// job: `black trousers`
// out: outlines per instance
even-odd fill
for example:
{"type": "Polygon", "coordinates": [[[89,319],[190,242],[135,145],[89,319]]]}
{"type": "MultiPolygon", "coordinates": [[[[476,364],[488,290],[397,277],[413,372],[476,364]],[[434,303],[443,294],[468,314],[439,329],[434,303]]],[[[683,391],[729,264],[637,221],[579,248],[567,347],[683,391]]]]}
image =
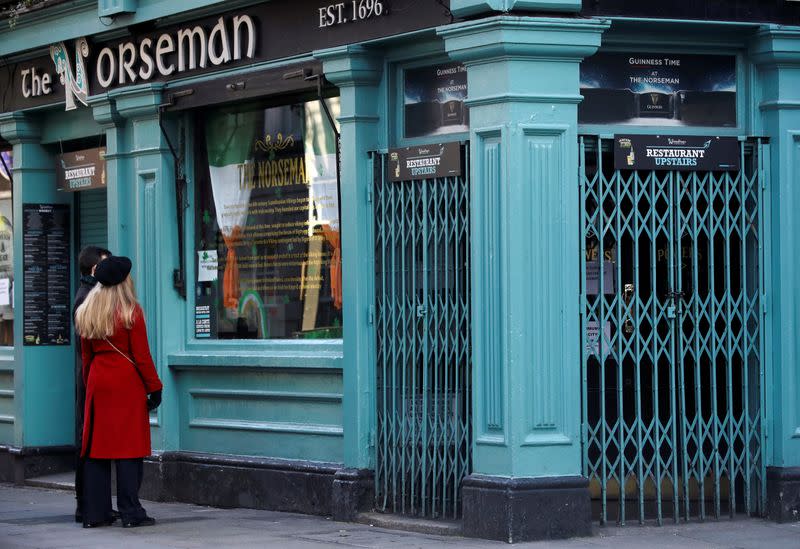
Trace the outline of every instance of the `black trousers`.
{"type": "MultiPolygon", "coordinates": [[[[111,498],[111,481],[110,468],[112,460],[104,459],[84,458],[83,494],[82,508],[84,523],[98,523],[108,520],[111,516],[112,507],[111,498]]],[[[138,495],[142,480],[143,472],[143,459],[139,458],[115,460],[117,487],[117,504],[120,515],[123,522],[140,520],[146,516],[145,510],[141,505],[138,495]]]]}

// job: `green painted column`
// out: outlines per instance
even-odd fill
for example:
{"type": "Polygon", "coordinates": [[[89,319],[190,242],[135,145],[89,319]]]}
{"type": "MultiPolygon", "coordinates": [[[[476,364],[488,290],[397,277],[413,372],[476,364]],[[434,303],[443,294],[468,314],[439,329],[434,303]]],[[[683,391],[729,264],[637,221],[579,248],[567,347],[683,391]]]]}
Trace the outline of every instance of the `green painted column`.
{"type": "Polygon", "coordinates": [[[75,441],[74,416],[75,383],[74,376],[74,336],[70,345],[46,346],[23,346],[23,232],[22,228],[23,204],[34,203],[57,204],[71,204],[72,194],[57,191],[54,158],[40,145],[40,129],[36,121],[21,113],[10,113],[0,117],[0,134],[13,145],[13,213],[15,226],[14,237],[15,260],[14,269],[14,298],[16,314],[14,320],[14,378],[15,404],[14,445],[24,459],[30,452],[42,454],[67,452],[66,456],[71,459],[71,448],[75,441]]]}
{"type": "Polygon", "coordinates": [[[372,321],[372,308],[374,301],[374,281],[373,220],[371,206],[367,199],[373,176],[369,152],[377,149],[379,141],[379,97],[378,88],[382,73],[382,60],[366,49],[358,46],[347,46],[314,53],[315,57],[322,60],[325,77],[339,87],[341,107],[339,120],[341,131],[341,230],[343,285],[343,401],[344,461],[346,470],[336,476],[334,490],[334,518],[346,520],[351,518],[371,486],[369,470],[374,469],[375,453],[374,433],[375,425],[375,345],[372,321]]]}
{"type": "Polygon", "coordinates": [[[468,105],[470,109],[473,329],[473,474],[463,482],[464,527],[470,533],[512,542],[590,533],[590,503],[587,479],[581,476],[580,267],[577,114],[580,61],[596,51],[608,22],[595,20],[499,16],[438,28],[450,57],[465,63],[468,73],[468,105]]]}
{"type": "Polygon", "coordinates": [[[800,28],[766,26],[757,33],[751,45],[750,55],[757,67],[757,83],[760,94],[759,110],[762,133],[770,138],[770,164],[764,168],[770,173],[764,197],[766,216],[765,239],[768,243],[764,268],[766,292],[766,381],[765,402],[767,441],[767,509],[770,517],[777,521],[800,520],[800,336],[800,215],[800,28]]]}
{"type": "MultiPolygon", "coordinates": [[[[173,158],[159,124],[163,84],[149,84],[112,92],[91,99],[94,116],[106,131],[109,223],[109,246],[113,253],[130,256],[134,264],[132,271],[139,299],[145,311],[151,351],[160,377],[164,383],[163,404],[151,418],[153,451],[178,449],[179,417],[177,394],[167,366],[167,354],[180,350],[184,342],[185,304],[173,287],[173,270],[178,267],[176,196],[173,158]]],[[[166,120],[164,124],[176,142],[174,121],[166,120]]]]}

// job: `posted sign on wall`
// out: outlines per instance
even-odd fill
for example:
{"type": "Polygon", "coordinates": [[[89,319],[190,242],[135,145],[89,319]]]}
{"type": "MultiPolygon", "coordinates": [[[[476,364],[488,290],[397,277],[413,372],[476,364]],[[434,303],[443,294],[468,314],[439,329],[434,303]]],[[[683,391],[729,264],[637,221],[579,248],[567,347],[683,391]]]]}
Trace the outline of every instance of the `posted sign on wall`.
{"type": "Polygon", "coordinates": [[[394,149],[389,150],[389,166],[390,170],[389,177],[390,181],[400,181],[417,180],[441,177],[457,176],[462,174],[461,150],[459,142],[451,142],[394,149]]]}
{"type": "Polygon", "coordinates": [[[696,136],[623,135],[615,135],[614,140],[614,157],[615,169],[654,170],[735,171],[740,170],[740,150],[738,139],[734,137],[696,136]]]}
{"type": "Polygon", "coordinates": [[[578,118],[580,124],[604,124],[735,127],[737,123],[736,102],[737,89],[736,74],[736,61],[735,56],[650,53],[633,51],[629,52],[601,52],[582,61],[580,71],[580,88],[583,99],[578,108],[578,118]]]}
{"type": "Polygon", "coordinates": [[[69,345],[71,336],[70,245],[70,216],[68,206],[55,204],[23,204],[23,276],[24,326],[23,345],[69,345]]]}
{"type": "Polygon", "coordinates": [[[105,155],[106,149],[102,147],[61,154],[57,159],[57,190],[73,192],[106,187],[105,155]]]}

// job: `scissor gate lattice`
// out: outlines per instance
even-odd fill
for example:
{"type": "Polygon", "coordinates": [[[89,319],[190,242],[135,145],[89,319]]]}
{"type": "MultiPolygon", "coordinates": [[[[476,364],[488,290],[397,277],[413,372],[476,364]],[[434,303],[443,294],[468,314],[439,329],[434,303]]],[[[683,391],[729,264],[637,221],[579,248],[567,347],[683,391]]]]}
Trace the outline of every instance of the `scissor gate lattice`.
{"type": "Polygon", "coordinates": [[[377,510],[434,518],[454,518],[460,515],[461,480],[470,470],[470,395],[471,387],[469,212],[469,186],[467,176],[393,182],[388,177],[386,155],[375,154],[372,158],[374,169],[375,268],[376,272],[375,325],[377,349],[377,457],[375,481],[377,510]]]}
{"type": "Polygon", "coordinates": [[[654,519],[658,521],[765,513],[764,417],[763,270],[764,224],[762,190],[767,179],[768,145],[756,140],[741,143],[741,170],[732,172],[614,170],[609,141],[585,136],[580,139],[582,208],[583,445],[584,473],[589,477],[595,516],[600,522],[654,519]]]}

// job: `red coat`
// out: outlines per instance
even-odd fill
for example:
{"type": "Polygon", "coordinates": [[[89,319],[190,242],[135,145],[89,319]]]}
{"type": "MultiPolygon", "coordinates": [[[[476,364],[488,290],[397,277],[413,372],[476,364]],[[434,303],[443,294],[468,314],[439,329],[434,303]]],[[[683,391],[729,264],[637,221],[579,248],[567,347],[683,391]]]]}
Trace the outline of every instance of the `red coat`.
{"type": "Polygon", "coordinates": [[[146,405],[146,394],[163,388],[156,371],[149,348],[143,311],[137,304],[131,329],[127,329],[118,320],[114,333],[108,340],[135,362],[135,366],[103,339],[81,339],[83,374],[86,391],[83,438],[81,455],[93,458],[118,459],[145,457],[151,455],[149,416],[146,405]]]}

